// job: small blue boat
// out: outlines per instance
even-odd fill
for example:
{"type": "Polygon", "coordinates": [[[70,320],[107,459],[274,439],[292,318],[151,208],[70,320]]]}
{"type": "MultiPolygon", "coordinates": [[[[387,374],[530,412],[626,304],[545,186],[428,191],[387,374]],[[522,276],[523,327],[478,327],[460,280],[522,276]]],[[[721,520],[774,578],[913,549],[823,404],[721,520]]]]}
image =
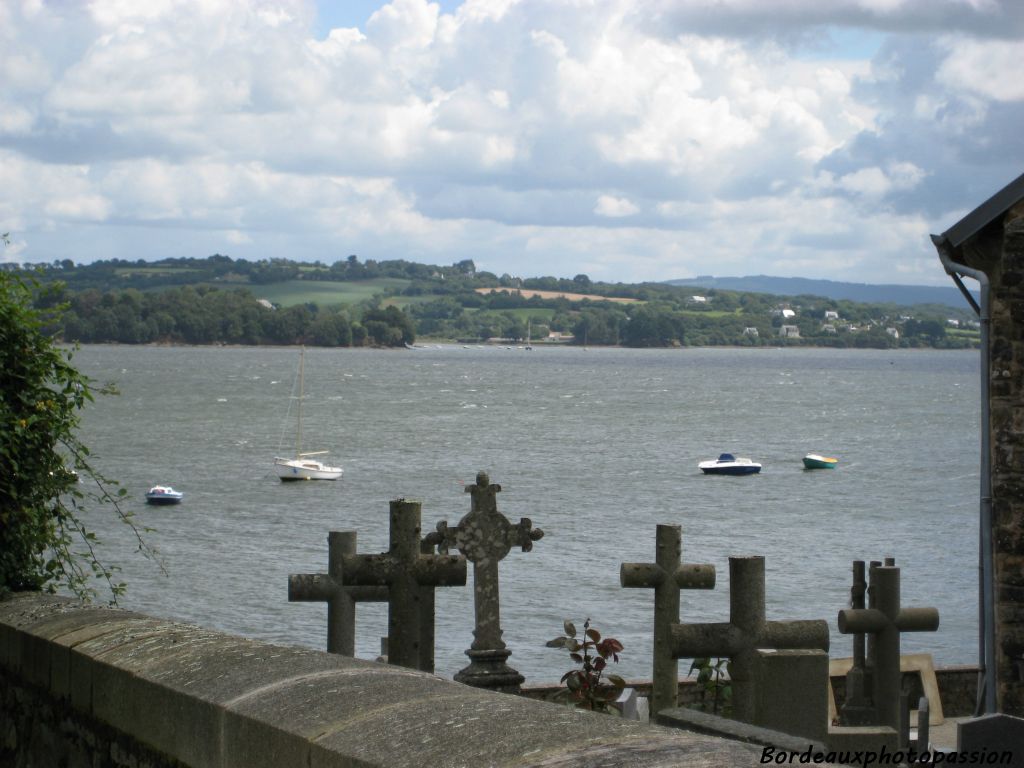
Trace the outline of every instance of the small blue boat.
{"type": "Polygon", "coordinates": [[[755,474],[761,471],[762,465],[747,458],[737,458],[728,453],[723,453],[715,460],[710,460],[699,463],[699,467],[704,474],[734,475],[744,475],[755,474]]]}
{"type": "Polygon", "coordinates": [[[145,495],[146,501],[151,504],[160,505],[168,505],[180,503],[184,497],[184,493],[175,490],[169,486],[153,486],[145,495]]]}

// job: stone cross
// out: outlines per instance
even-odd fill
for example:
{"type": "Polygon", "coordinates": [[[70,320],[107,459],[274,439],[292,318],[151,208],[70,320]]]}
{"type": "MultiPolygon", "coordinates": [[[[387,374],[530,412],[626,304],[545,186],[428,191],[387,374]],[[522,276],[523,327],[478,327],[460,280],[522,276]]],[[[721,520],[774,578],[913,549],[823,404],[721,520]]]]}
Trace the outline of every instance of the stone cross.
{"type": "Polygon", "coordinates": [[[344,586],[388,586],[389,617],[388,622],[388,650],[389,664],[417,668],[421,660],[421,614],[419,606],[426,588],[465,585],[467,572],[465,559],[457,556],[421,554],[421,506],[419,502],[397,499],[390,503],[389,551],[381,554],[343,554],[341,574],[344,586]]]}
{"type": "Polygon", "coordinates": [[[843,634],[861,633],[874,635],[875,656],[872,677],[872,697],[879,724],[899,730],[901,719],[899,703],[901,684],[900,659],[900,637],[902,632],[936,631],[939,625],[939,612],[933,608],[900,608],[900,569],[893,566],[877,566],[870,569],[870,591],[873,607],[865,609],[845,609],[838,613],[838,629],[843,634]]]}
{"type": "MultiPolygon", "coordinates": [[[[841,724],[845,726],[856,726],[872,724],[874,720],[874,712],[867,694],[865,643],[865,634],[859,633],[853,636],[853,663],[846,677],[846,694],[845,701],[840,713],[841,724]]],[[[867,592],[865,561],[853,561],[853,579],[849,607],[853,609],[864,609],[867,592]]]]}
{"type": "Polygon", "coordinates": [[[696,624],[676,624],[671,627],[671,649],[674,658],[726,657],[730,658],[729,673],[732,685],[734,718],[749,723],[755,722],[757,677],[757,649],[819,649],[827,652],[829,645],[829,631],[825,620],[787,621],[766,621],[764,557],[753,557],[730,557],[730,621],[726,623],[696,624]]]}
{"type": "MultiPolygon", "coordinates": [[[[844,704],[839,714],[842,726],[858,726],[871,725],[877,723],[877,715],[871,699],[874,662],[875,657],[874,636],[856,632],[853,636],[853,663],[846,677],[846,695],[844,704]]],[[[865,561],[853,561],[853,581],[849,606],[852,609],[874,608],[874,598],[867,586],[865,561]]],[[[887,567],[895,564],[894,558],[888,557],[884,562],[887,567]]],[[[882,561],[870,561],[871,568],[883,565],[882,561]]]]}
{"type": "Polygon", "coordinates": [[[625,588],[654,588],[654,625],[653,684],[650,705],[653,713],[678,706],[678,659],[672,656],[669,635],[671,625],[679,622],[681,589],[714,589],[716,577],[715,566],[708,564],[681,564],[681,529],[679,525],[659,525],[656,530],[656,557],[654,563],[623,563],[620,567],[620,585],[625,588]]]}
{"type": "MultiPolygon", "coordinates": [[[[356,555],[357,532],[353,531],[330,531],[328,538],[329,547],[328,574],[290,574],[288,585],[288,600],[294,602],[326,602],[328,607],[328,631],[327,652],[348,656],[355,656],[355,611],[357,602],[388,602],[388,590],[387,586],[345,586],[342,576],[342,555],[356,555]]],[[[422,671],[434,673],[434,636],[435,632],[434,597],[432,588],[424,588],[420,602],[420,660],[416,667],[422,671]]],[[[433,554],[433,546],[423,539],[420,544],[420,554],[433,554]]]]}
{"type": "Polygon", "coordinates": [[[450,547],[455,547],[473,564],[475,629],[473,643],[466,653],[471,661],[470,665],[456,673],[455,680],[472,686],[516,693],[525,678],[505,663],[510,654],[501,638],[498,564],[516,544],[525,552],[531,551],[533,542],[543,537],[543,530],[532,528],[532,522],[525,517],[515,526],[497,510],[496,494],[502,490],[499,484],[491,484],[487,472],[479,471],[474,485],[464,488],[471,495],[471,511],[452,529],[445,520],[437,523],[437,532],[427,538],[438,546],[438,552],[447,552],[450,547]]]}
{"type": "Polygon", "coordinates": [[[330,531],[328,537],[328,574],[291,574],[288,581],[288,600],[292,602],[326,602],[328,609],[328,629],[327,652],[350,656],[355,656],[355,610],[357,602],[383,602],[388,600],[387,587],[377,586],[354,587],[345,585],[342,576],[342,556],[355,554],[357,533],[353,531],[330,531]]]}

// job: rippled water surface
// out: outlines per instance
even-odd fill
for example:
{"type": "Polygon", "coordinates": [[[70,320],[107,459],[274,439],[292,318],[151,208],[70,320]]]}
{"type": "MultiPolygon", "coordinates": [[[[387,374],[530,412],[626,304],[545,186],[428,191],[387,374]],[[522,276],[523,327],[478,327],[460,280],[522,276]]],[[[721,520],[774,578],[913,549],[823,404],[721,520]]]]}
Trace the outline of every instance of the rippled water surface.
{"type": "MultiPolygon", "coordinates": [[[[115,382],[122,393],[90,406],[82,434],[104,472],[122,482],[168,569],[167,577],[135,553],[128,534],[104,519],[92,520],[130,585],[124,606],[270,641],[325,647],[325,606],[287,603],[287,574],[326,571],[328,530],[357,530],[361,553],[386,550],[389,499],[422,499],[424,530],[443,519],[454,525],[470,508],[464,486],[483,468],[503,487],[498,508],[514,522],[527,516],[547,534],[528,554],[515,548],[501,564],[502,622],[513,665],[535,683],[557,680],[568,667],[564,652],[543,647],[567,618],[586,619],[625,644],[619,672],[629,678],[649,678],[654,601],[649,591],[619,588],[619,563],[653,560],[657,523],[682,525],[684,561],[713,563],[719,572],[716,590],[682,594],[684,621],[723,621],[728,615],[728,556],[765,555],[769,619],[827,619],[832,629],[832,656],[850,656],[850,641],[836,631],[836,613],[847,604],[851,560],[894,556],[902,568],[904,605],[938,606],[942,618],[938,634],[905,636],[904,652],[932,652],[938,664],[976,661],[978,441],[978,357],[976,352],[731,349],[660,350],[436,347],[395,351],[307,349],[304,450],[328,449],[346,473],[340,482],[282,484],[271,474],[273,457],[292,441],[293,424],[286,419],[299,352],[288,348],[177,348],[90,346],[76,354],[77,365],[97,379],[115,382]],[[725,450],[764,463],[761,475],[743,478],[702,476],[696,464],[725,450]],[[179,507],[147,508],[141,497],[157,482],[186,492],[179,507]],[[809,450],[840,458],[837,470],[805,472],[799,459],[809,450]]],[[[472,589],[468,587],[437,590],[437,672],[449,676],[465,665],[473,627],[472,589]]],[[[386,631],[386,606],[362,604],[358,610],[357,656],[373,658],[386,631]]]]}

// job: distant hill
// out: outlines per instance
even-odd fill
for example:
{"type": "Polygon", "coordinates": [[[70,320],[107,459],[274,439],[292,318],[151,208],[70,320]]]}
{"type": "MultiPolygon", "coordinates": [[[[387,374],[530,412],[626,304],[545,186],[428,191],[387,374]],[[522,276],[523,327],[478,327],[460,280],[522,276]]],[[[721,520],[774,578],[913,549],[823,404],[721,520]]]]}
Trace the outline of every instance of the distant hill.
{"type": "MultiPolygon", "coordinates": [[[[878,285],[797,278],[789,278],[758,275],[741,277],[724,277],[700,276],[690,279],[680,279],[664,281],[671,285],[762,293],[785,296],[812,295],[838,300],[842,299],[866,303],[892,303],[903,306],[926,304],[942,304],[958,308],[968,308],[967,301],[953,284],[947,287],[899,285],[878,285]]],[[[978,293],[972,291],[976,298],[978,293]]]]}

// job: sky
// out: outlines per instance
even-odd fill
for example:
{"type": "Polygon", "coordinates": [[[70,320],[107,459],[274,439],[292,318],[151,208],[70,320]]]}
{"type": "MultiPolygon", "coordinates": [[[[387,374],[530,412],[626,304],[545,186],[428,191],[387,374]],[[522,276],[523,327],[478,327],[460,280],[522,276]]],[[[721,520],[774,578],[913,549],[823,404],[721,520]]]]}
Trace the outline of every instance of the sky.
{"type": "Polygon", "coordinates": [[[949,285],[928,236],[945,230],[1024,171],[1024,2],[1013,0],[377,0],[0,0],[0,232],[11,233],[0,260],[25,263],[210,256],[317,261],[402,259],[446,266],[467,258],[496,275],[575,277],[617,282],[763,274],[871,283],[949,285]]]}

